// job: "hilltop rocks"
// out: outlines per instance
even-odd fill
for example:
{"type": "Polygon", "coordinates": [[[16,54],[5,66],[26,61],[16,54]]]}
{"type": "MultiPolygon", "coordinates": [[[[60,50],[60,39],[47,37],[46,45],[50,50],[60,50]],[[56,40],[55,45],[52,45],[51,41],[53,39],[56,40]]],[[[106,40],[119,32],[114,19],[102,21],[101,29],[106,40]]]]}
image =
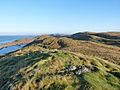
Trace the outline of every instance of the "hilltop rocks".
{"type": "Polygon", "coordinates": [[[88,69],[90,68],[84,67],[81,69],[83,73],[90,72],[92,70],[88,69]]]}
{"type": "Polygon", "coordinates": [[[77,67],[75,66],[70,65],[67,67],[68,71],[73,71],[77,69],[77,67]]]}
{"type": "Polygon", "coordinates": [[[68,68],[67,66],[66,71],[71,72],[73,72],[77,75],[81,75],[83,73],[91,72],[91,68],[86,67],[84,66],[80,66],[68,65],[68,68]]]}

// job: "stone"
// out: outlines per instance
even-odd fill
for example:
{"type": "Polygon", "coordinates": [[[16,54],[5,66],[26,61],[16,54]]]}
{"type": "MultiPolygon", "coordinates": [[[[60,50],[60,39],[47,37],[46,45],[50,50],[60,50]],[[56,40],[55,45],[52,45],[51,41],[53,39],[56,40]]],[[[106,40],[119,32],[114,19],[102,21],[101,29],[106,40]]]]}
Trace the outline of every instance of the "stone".
{"type": "Polygon", "coordinates": [[[73,71],[77,69],[77,67],[75,66],[70,66],[72,65],[68,66],[68,70],[71,71],[73,71]]]}
{"type": "Polygon", "coordinates": [[[22,75],[21,74],[17,74],[14,76],[18,79],[22,77],[22,75]]]}
{"type": "Polygon", "coordinates": [[[40,53],[45,53],[42,51],[40,51],[40,53]]]}
{"type": "Polygon", "coordinates": [[[90,72],[90,70],[88,68],[84,67],[83,66],[82,71],[83,73],[90,72]]]}
{"type": "Polygon", "coordinates": [[[81,75],[82,73],[81,69],[80,71],[79,69],[77,72],[76,70],[76,75],[81,75]]]}
{"type": "Polygon", "coordinates": [[[26,54],[29,56],[30,54],[31,53],[26,54]]]}

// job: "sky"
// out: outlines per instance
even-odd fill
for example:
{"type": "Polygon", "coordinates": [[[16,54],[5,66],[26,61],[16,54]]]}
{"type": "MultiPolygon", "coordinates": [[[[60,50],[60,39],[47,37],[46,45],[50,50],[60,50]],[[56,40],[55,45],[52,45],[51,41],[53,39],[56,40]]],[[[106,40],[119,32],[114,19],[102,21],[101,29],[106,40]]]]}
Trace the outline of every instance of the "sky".
{"type": "Polygon", "coordinates": [[[101,32],[116,31],[120,31],[120,0],[0,0],[0,35],[8,34],[47,34],[56,33],[69,34],[77,32],[87,32],[85,31],[94,32],[101,32]]]}

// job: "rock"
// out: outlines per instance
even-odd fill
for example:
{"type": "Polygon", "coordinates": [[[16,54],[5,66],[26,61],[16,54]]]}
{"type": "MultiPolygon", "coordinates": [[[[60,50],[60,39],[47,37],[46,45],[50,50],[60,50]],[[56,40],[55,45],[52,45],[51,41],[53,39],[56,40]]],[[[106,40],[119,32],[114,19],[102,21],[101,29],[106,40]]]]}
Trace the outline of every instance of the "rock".
{"type": "Polygon", "coordinates": [[[75,66],[70,66],[72,65],[68,66],[68,70],[71,71],[73,71],[77,69],[77,67],[75,66]]]}
{"type": "Polygon", "coordinates": [[[74,72],[74,74],[79,75],[83,74],[81,73],[86,73],[91,71],[91,69],[87,67],[83,66],[76,66],[70,65],[68,66],[66,71],[70,73],[70,71],[74,72]]]}
{"type": "Polygon", "coordinates": [[[20,74],[16,74],[15,77],[17,79],[21,78],[23,76],[20,74]]]}
{"type": "Polygon", "coordinates": [[[82,73],[90,72],[90,69],[89,69],[85,67],[82,68],[82,73]]]}
{"type": "Polygon", "coordinates": [[[81,75],[82,73],[86,73],[92,71],[88,68],[86,67],[82,67],[82,66],[78,68],[77,67],[76,75],[81,75]]]}
{"type": "Polygon", "coordinates": [[[29,56],[30,54],[31,53],[26,54],[29,56]]]}
{"type": "Polygon", "coordinates": [[[76,75],[81,75],[82,73],[81,69],[80,71],[79,69],[77,72],[76,70],[76,75]]]}
{"type": "Polygon", "coordinates": [[[40,51],[40,53],[45,53],[42,51],[40,51]]]}

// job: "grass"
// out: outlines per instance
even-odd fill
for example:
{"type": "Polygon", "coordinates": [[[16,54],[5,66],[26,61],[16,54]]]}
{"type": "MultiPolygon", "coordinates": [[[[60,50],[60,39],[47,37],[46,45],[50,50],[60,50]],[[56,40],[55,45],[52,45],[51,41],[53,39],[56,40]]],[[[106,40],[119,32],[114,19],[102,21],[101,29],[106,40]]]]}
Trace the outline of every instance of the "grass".
{"type": "Polygon", "coordinates": [[[89,89],[92,90],[119,90],[120,86],[119,83],[119,79],[112,75],[110,74],[105,75],[107,74],[105,74],[101,75],[101,72],[96,72],[98,73],[89,73],[84,75],[85,80],[89,83],[89,89]]]}
{"type": "MultiPolygon", "coordinates": [[[[25,55],[23,56],[7,58],[4,58],[4,60],[1,60],[0,63],[0,69],[2,73],[2,75],[1,76],[5,78],[0,78],[1,79],[1,83],[3,83],[3,80],[6,80],[13,84],[15,90],[22,90],[20,89],[27,90],[31,90],[29,89],[36,90],[42,89],[45,90],[75,90],[80,89],[85,87],[84,84],[86,83],[88,89],[93,90],[118,90],[120,87],[120,83],[119,78],[109,72],[113,70],[118,71],[119,73],[120,67],[116,65],[114,65],[101,59],[95,57],[91,57],[85,56],[81,54],[77,55],[71,52],[64,51],[60,51],[58,50],[57,52],[53,52],[49,51],[49,52],[45,54],[41,54],[38,52],[33,52],[29,57],[25,55]],[[94,66],[98,68],[98,71],[94,71],[87,73],[83,74],[82,76],[78,76],[76,75],[72,72],[65,72],[65,68],[70,64],[74,66],[80,65],[83,66],[94,66]],[[17,68],[13,68],[13,70],[10,69],[10,67],[15,66],[17,67],[19,64],[19,69],[17,68]],[[18,78],[16,78],[16,74],[20,74],[22,76],[18,78]],[[110,66],[106,68],[106,65],[108,65],[110,66]],[[63,74],[59,72],[61,72],[62,70],[63,74]],[[6,66],[6,68],[4,67],[2,66],[6,66]],[[18,60],[19,57],[19,62],[18,60]]],[[[4,89],[7,88],[6,86],[4,89]]]]}
{"type": "Polygon", "coordinates": [[[91,90],[119,90],[120,86],[120,69],[119,62],[120,58],[119,54],[120,54],[119,50],[120,50],[118,47],[108,46],[106,45],[93,42],[74,40],[66,37],[58,38],[50,36],[41,36],[43,37],[39,37],[34,41],[25,47],[20,50],[17,51],[0,57],[0,90],[6,90],[11,87],[9,85],[13,86],[12,90],[86,90],[84,89],[91,90]],[[84,67],[93,68],[90,72],[84,73],[83,72],[80,76],[75,73],[77,71],[70,71],[65,69],[70,65],[75,66],[80,66],[84,67]]]}
{"type": "Polygon", "coordinates": [[[101,58],[116,64],[120,65],[120,48],[118,47],[107,45],[99,43],[89,41],[73,40],[74,39],[64,37],[58,38],[51,36],[42,36],[35,40],[36,42],[36,43],[34,42],[31,44],[48,49],[54,49],[65,50],[78,53],[81,53],[85,55],[94,56],[101,58]]]}
{"type": "Polygon", "coordinates": [[[86,32],[82,33],[78,33],[71,35],[71,38],[80,40],[93,41],[91,42],[103,43],[109,45],[120,46],[120,32],[114,33],[116,32],[99,33],[93,33],[89,32],[86,32]]]}

